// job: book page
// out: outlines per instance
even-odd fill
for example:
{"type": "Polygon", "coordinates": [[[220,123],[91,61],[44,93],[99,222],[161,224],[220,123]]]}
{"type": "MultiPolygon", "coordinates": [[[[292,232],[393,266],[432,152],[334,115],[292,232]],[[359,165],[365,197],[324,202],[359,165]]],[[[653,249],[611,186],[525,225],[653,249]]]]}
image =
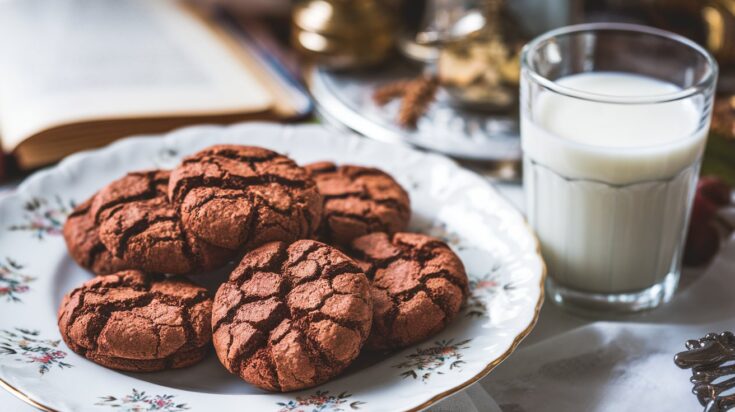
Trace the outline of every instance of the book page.
{"type": "Polygon", "coordinates": [[[258,82],[232,49],[190,11],[174,0],[13,0],[0,2],[0,134],[4,151],[10,151],[23,140],[42,130],[68,123],[104,119],[247,113],[267,110],[272,104],[272,97],[258,82]]]}

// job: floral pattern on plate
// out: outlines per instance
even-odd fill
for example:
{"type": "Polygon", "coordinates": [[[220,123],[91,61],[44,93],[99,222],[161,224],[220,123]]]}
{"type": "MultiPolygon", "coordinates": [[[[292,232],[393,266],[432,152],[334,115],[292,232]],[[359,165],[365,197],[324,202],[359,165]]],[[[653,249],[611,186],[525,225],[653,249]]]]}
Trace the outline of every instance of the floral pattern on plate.
{"type": "Polygon", "coordinates": [[[405,370],[400,374],[404,378],[420,379],[425,382],[429,380],[433,373],[439,374],[443,374],[447,371],[458,369],[466,362],[463,359],[462,351],[466,349],[470,348],[469,343],[472,339],[467,339],[454,343],[454,339],[436,341],[433,346],[416,348],[414,352],[406,356],[406,360],[392,367],[405,370]]]}
{"type": "Polygon", "coordinates": [[[314,126],[283,126],[267,124],[245,124],[228,127],[193,127],[165,135],[126,139],[102,149],[70,156],[58,165],[30,176],[15,192],[0,198],[0,216],[7,216],[0,227],[0,265],[0,288],[9,287],[0,297],[0,379],[31,400],[51,410],[146,411],[171,412],[189,410],[233,412],[245,410],[321,412],[348,411],[421,410],[464,387],[465,383],[486,375],[492,367],[510,355],[535,322],[543,297],[544,265],[537,251],[537,242],[520,215],[485,180],[442,157],[397,146],[390,146],[314,126]],[[276,394],[259,391],[223,369],[215,355],[190,368],[151,374],[123,373],[104,368],[72,353],[56,338],[56,310],[63,295],[89,278],[89,273],[75,265],[59,236],[74,199],[86,199],[101,187],[129,171],[174,166],[184,156],[216,143],[257,145],[288,153],[301,164],[322,160],[377,166],[399,179],[410,193],[414,219],[412,228],[438,237],[450,244],[464,262],[477,298],[486,304],[484,316],[460,316],[431,341],[389,354],[365,354],[351,369],[323,386],[295,394],[276,394]],[[505,285],[512,285],[513,299],[505,299],[505,285]]]}
{"type": "Polygon", "coordinates": [[[24,222],[9,226],[9,231],[25,231],[30,232],[33,237],[39,240],[43,240],[45,235],[60,235],[62,232],[63,224],[67,216],[75,208],[75,201],[62,201],[61,197],[55,195],[53,202],[41,197],[34,197],[25,203],[24,208],[24,222]]]}
{"type": "Polygon", "coordinates": [[[450,246],[456,251],[461,251],[467,248],[462,242],[462,238],[454,231],[450,230],[445,222],[437,221],[432,222],[424,223],[412,228],[412,230],[432,236],[441,240],[450,246]]]}
{"type": "Polygon", "coordinates": [[[109,395],[100,397],[100,401],[94,404],[100,406],[107,406],[112,408],[116,411],[125,412],[142,412],[147,411],[178,412],[184,411],[190,409],[186,403],[176,403],[174,400],[175,396],[170,394],[156,395],[149,395],[144,391],[139,391],[134,388],[130,394],[119,397],[109,395]]]}
{"type": "Polygon", "coordinates": [[[0,299],[5,298],[6,301],[13,302],[21,302],[19,295],[26,293],[30,290],[29,283],[35,280],[36,278],[22,273],[24,266],[9,258],[6,258],[5,262],[0,262],[0,299]]]}
{"type": "Polygon", "coordinates": [[[476,276],[472,275],[468,276],[470,293],[465,308],[465,316],[470,317],[482,317],[488,315],[488,300],[501,291],[510,291],[515,288],[514,283],[500,272],[503,268],[501,264],[496,264],[482,275],[476,276]]]}
{"type": "Polygon", "coordinates": [[[317,390],[314,394],[307,396],[300,396],[293,400],[286,402],[278,402],[277,405],[281,407],[277,412],[337,412],[344,411],[348,409],[355,410],[359,409],[366,402],[348,400],[354,395],[347,392],[343,392],[337,395],[330,395],[328,390],[317,390]]]}
{"type": "Polygon", "coordinates": [[[43,375],[55,367],[62,369],[72,367],[72,365],[63,361],[66,357],[68,353],[58,348],[61,340],[55,340],[43,339],[39,337],[40,332],[36,330],[30,330],[22,328],[15,328],[13,331],[9,330],[0,330],[0,356],[10,357],[17,361],[37,365],[39,374],[43,375]]]}

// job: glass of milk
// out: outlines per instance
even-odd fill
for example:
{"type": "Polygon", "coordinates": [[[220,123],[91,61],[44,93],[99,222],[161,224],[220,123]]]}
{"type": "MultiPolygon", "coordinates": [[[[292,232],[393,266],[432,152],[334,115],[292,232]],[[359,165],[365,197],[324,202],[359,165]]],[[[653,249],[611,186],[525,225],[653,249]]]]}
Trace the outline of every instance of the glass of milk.
{"type": "Polygon", "coordinates": [[[692,41],[672,33],[637,25],[600,23],[566,27],[546,33],[525,46],[521,59],[521,131],[524,156],[524,183],[528,219],[538,235],[548,268],[547,290],[552,300],[565,306],[592,312],[632,312],[654,308],[671,299],[677,287],[688,218],[708,130],[718,67],[710,54],[692,41]]]}

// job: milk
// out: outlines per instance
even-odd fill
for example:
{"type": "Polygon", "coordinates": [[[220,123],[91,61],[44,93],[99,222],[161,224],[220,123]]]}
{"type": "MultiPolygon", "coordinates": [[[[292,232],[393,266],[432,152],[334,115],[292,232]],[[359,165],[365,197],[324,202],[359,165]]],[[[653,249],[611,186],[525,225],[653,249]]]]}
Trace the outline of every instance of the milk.
{"type": "MultiPolygon", "coordinates": [[[[653,104],[627,104],[603,103],[569,97],[545,91],[536,96],[532,113],[523,113],[521,125],[528,218],[540,240],[550,273],[557,283],[578,290],[601,293],[620,293],[640,291],[662,281],[667,275],[678,270],[683,234],[695,179],[706,139],[707,119],[702,119],[693,99],[653,104]]],[[[642,76],[610,72],[596,72],[569,76],[556,81],[559,85],[597,95],[626,97],[655,96],[680,91],[675,85],[642,76]]]]}

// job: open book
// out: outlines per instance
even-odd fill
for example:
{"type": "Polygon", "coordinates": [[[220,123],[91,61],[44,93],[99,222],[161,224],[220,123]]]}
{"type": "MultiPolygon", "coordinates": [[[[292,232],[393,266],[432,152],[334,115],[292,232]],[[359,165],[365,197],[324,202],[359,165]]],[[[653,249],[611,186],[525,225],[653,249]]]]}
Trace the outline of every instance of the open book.
{"type": "Polygon", "coordinates": [[[226,123],[248,119],[288,118],[304,113],[304,101],[298,101],[252,52],[226,30],[200,15],[187,5],[173,0],[12,0],[0,2],[0,139],[3,151],[14,154],[21,169],[29,169],[48,164],[78,150],[101,146],[117,138],[133,134],[163,132],[186,124],[207,122],[226,123]]]}

